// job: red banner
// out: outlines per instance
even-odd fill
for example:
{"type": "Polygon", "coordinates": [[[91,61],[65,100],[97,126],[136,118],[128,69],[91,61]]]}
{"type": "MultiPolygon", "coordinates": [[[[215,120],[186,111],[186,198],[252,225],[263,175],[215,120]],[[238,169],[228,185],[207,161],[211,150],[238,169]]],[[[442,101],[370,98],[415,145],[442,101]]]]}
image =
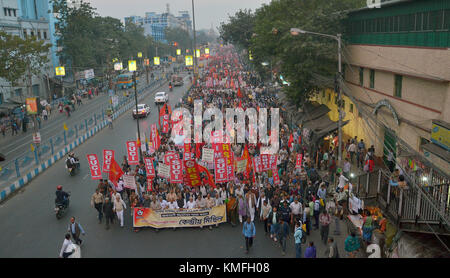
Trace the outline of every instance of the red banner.
{"type": "Polygon", "coordinates": [[[227,166],[225,158],[221,157],[217,157],[214,162],[215,175],[215,179],[216,183],[218,183],[227,182],[228,180],[227,170],[227,166]]]}
{"type": "Polygon", "coordinates": [[[297,154],[296,164],[295,168],[301,168],[303,156],[302,154],[297,154]]]}
{"type": "Polygon", "coordinates": [[[138,165],[139,160],[138,157],[138,150],[136,141],[128,141],[127,143],[126,141],[127,149],[127,154],[128,164],[131,165],[138,165]]]}
{"type": "Polygon", "coordinates": [[[258,157],[254,157],[253,160],[253,164],[254,172],[256,173],[260,173],[264,170],[262,170],[262,165],[261,158],[259,155],[258,157]]]}
{"type": "Polygon", "coordinates": [[[146,169],[146,174],[148,178],[154,178],[155,176],[155,171],[153,163],[154,158],[144,158],[145,165],[146,169]]]}
{"type": "Polygon", "coordinates": [[[171,160],[174,159],[178,159],[179,157],[177,153],[178,152],[172,151],[168,151],[165,153],[164,160],[164,164],[169,165],[171,160]]]}
{"type": "Polygon", "coordinates": [[[183,176],[182,165],[182,161],[179,159],[172,159],[170,162],[170,182],[173,183],[179,183],[183,182],[183,176]]]}
{"type": "Polygon", "coordinates": [[[201,184],[201,179],[200,174],[197,163],[193,160],[186,160],[188,161],[184,161],[185,174],[184,179],[185,184],[192,187],[195,186],[200,186],[201,184]]]}
{"type": "Polygon", "coordinates": [[[152,144],[152,146],[155,151],[159,149],[160,144],[160,140],[159,135],[158,133],[156,124],[152,124],[151,127],[150,139],[152,144]]]}
{"type": "Polygon", "coordinates": [[[262,167],[262,171],[266,171],[270,170],[270,166],[269,155],[267,154],[261,154],[260,157],[260,159],[262,167]]]}
{"type": "Polygon", "coordinates": [[[169,114],[165,114],[163,115],[162,116],[163,120],[162,125],[162,132],[164,133],[168,133],[169,131],[169,114]]]}
{"type": "Polygon", "coordinates": [[[91,176],[93,180],[95,180],[102,179],[102,174],[100,168],[99,162],[96,154],[88,154],[87,157],[91,173],[91,176]]]}
{"type": "Polygon", "coordinates": [[[274,184],[280,184],[280,180],[278,172],[277,167],[276,167],[272,169],[272,172],[274,184]]]}
{"type": "Polygon", "coordinates": [[[227,167],[227,177],[228,181],[233,181],[234,179],[234,154],[231,149],[231,145],[229,144],[221,144],[222,148],[221,146],[222,155],[225,159],[227,167]]]}
{"type": "Polygon", "coordinates": [[[105,173],[109,173],[111,166],[112,161],[114,158],[114,150],[103,150],[103,164],[102,171],[105,173]]]}

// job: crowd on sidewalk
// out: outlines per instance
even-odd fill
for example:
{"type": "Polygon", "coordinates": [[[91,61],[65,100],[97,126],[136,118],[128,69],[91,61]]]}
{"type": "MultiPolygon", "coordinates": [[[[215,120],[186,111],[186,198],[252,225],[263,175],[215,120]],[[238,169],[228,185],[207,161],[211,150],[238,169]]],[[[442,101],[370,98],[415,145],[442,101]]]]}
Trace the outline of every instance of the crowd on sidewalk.
{"type": "MultiPolygon", "coordinates": [[[[247,165],[244,171],[235,173],[228,182],[215,183],[208,171],[214,172],[214,167],[202,161],[200,151],[203,147],[212,148],[212,144],[204,143],[191,144],[190,152],[194,154],[196,162],[210,170],[202,173],[202,185],[190,188],[183,183],[171,183],[166,179],[157,176],[153,181],[153,185],[148,187],[145,164],[141,162],[133,170],[124,156],[121,166],[123,172],[128,175],[134,175],[138,186],[135,190],[124,187],[124,182],[121,177],[116,184],[108,180],[100,180],[97,188],[91,199],[91,206],[97,210],[99,223],[105,218],[106,230],[116,218],[121,228],[124,226],[124,211],[130,207],[132,216],[134,207],[148,207],[155,211],[169,209],[178,210],[198,208],[211,208],[225,203],[227,210],[227,219],[233,226],[242,225],[242,233],[245,240],[246,253],[250,252],[254,238],[257,233],[254,222],[260,221],[264,228],[265,240],[270,240],[280,245],[281,253],[285,255],[288,237],[292,235],[294,239],[296,257],[314,258],[318,256],[316,247],[318,243],[308,238],[314,233],[320,233],[321,243],[327,246],[327,257],[334,258],[342,257],[345,251],[348,256],[353,257],[360,248],[360,240],[356,233],[352,233],[345,241],[345,250],[338,250],[336,240],[329,236],[330,223],[335,222],[335,236],[342,234],[339,224],[343,217],[344,209],[337,196],[348,189],[348,181],[342,178],[350,172],[344,169],[344,176],[336,168],[335,149],[320,150],[312,155],[308,153],[308,147],[302,144],[300,127],[288,126],[286,112],[278,101],[276,93],[256,81],[256,73],[246,70],[239,61],[239,58],[231,45],[217,49],[217,54],[210,57],[207,65],[189,93],[179,104],[193,113],[194,100],[201,99],[208,108],[214,106],[223,111],[227,108],[240,108],[281,107],[280,124],[279,150],[275,156],[276,167],[269,171],[256,172],[252,165],[252,157],[260,157],[262,144],[230,144],[235,158],[247,158],[247,165]],[[321,168],[329,171],[330,177],[323,177],[318,173],[321,168]],[[296,167],[297,154],[302,154],[301,167],[296,167]],[[340,182],[336,189],[332,183],[335,173],[340,182]]],[[[154,158],[153,162],[157,173],[159,163],[164,161],[164,154],[168,151],[177,151],[181,159],[183,155],[182,147],[176,146],[168,133],[161,136],[161,144],[157,150],[149,148],[144,156],[154,158]]],[[[356,145],[356,138],[346,147],[350,162],[357,153],[361,154],[365,148],[362,139],[356,148],[349,145],[356,145]]],[[[368,161],[373,153],[373,146],[368,152],[368,161]]],[[[248,130],[245,136],[248,140],[249,134],[248,130]]]]}
{"type": "Polygon", "coordinates": [[[48,102],[43,102],[41,111],[35,115],[28,115],[26,109],[25,104],[19,108],[14,110],[0,118],[0,131],[2,135],[2,138],[6,138],[9,130],[12,136],[18,135],[22,129],[22,133],[27,133],[28,129],[36,124],[38,129],[41,129],[42,124],[48,121],[52,114],[57,116],[56,109],[60,114],[64,114],[69,118],[71,114],[79,105],[80,107],[83,103],[83,98],[91,99],[95,96],[98,96],[100,91],[98,87],[91,87],[79,89],[74,93],[68,97],[62,98],[58,98],[56,92],[53,96],[53,106],[48,102]]]}

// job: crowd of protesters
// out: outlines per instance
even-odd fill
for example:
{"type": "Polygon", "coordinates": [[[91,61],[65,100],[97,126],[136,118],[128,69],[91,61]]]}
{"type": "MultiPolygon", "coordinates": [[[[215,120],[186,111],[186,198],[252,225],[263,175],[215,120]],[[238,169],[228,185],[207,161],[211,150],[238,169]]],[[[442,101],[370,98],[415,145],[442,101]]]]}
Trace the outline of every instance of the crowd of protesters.
{"type": "MultiPolygon", "coordinates": [[[[226,203],[227,211],[227,220],[234,226],[242,226],[242,233],[245,239],[246,253],[250,251],[256,232],[254,222],[259,220],[263,225],[266,238],[280,244],[281,252],[285,255],[288,236],[292,235],[295,241],[295,257],[302,257],[302,245],[305,245],[304,257],[313,258],[317,256],[316,245],[320,243],[307,240],[311,233],[320,233],[322,244],[327,245],[327,257],[338,258],[339,252],[335,240],[329,236],[329,227],[333,220],[336,224],[334,234],[340,235],[339,222],[343,214],[342,205],[335,196],[344,191],[348,178],[348,171],[336,174],[341,183],[336,189],[331,186],[336,172],[335,150],[331,149],[310,155],[307,146],[302,144],[300,128],[287,125],[287,114],[274,91],[260,83],[256,73],[246,70],[232,47],[224,47],[217,50],[218,54],[209,58],[208,63],[190,90],[177,105],[186,108],[193,114],[195,100],[202,99],[204,107],[216,107],[225,112],[225,108],[280,108],[280,116],[279,149],[276,162],[279,182],[274,179],[274,173],[270,171],[255,174],[252,170],[235,174],[234,180],[224,183],[215,183],[212,187],[207,175],[202,175],[203,185],[195,187],[169,183],[167,179],[156,177],[150,191],[146,183],[146,168],[142,162],[133,169],[124,156],[121,166],[123,173],[136,176],[137,190],[126,188],[121,178],[116,186],[106,180],[101,180],[96,191],[92,196],[91,205],[97,209],[99,222],[106,218],[106,229],[115,218],[123,228],[124,210],[128,207],[148,207],[155,211],[167,209],[180,209],[209,208],[226,203]],[[330,170],[330,177],[326,179],[319,175],[318,169],[330,170]],[[296,167],[296,157],[300,152],[303,156],[301,168],[296,167]]],[[[144,154],[154,158],[154,167],[164,160],[164,154],[168,151],[178,151],[181,159],[183,153],[171,139],[169,133],[161,135],[161,146],[154,152],[144,154]]],[[[231,143],[235,158],[243,157],[247,152],[250,157],[260,156],[261,144],[243,144],[231,143]]],[[[360,155],[365,148],[362,140],[354,147],[348,148],[350,161],[360,155]]],[[[198,149],[211,148],[211,144],[201,142],[198,146],[191,144],[197,163],[203,164],[198,149]]],[[[350,239],[348,252],[353,256],[356,243],[350,239]]],[[[250,135],[247,129],[246,138],[250,135]]],[[[357,143],[350,141],[353,146],[357,143]]],[[[209,229],[214,229],[210,224],[209,229]]]]}

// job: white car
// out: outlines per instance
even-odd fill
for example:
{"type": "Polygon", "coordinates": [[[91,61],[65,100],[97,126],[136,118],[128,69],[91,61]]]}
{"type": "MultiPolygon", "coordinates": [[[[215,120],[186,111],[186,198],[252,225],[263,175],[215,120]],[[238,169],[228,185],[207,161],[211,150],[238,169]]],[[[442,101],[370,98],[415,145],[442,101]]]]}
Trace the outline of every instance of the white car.
{"type": "Polygon", "coordinates": [[[138,104],[138,113],[136,113],[136,109],[133,109],[133,118],[142,117],[147,117],[150,113],[150,107],[146,104],[138,104]]]}
{"type": "Polygon", "coordinates": [[[163,92],[157,92],[155,96],[155,103],[156,105],[159,104],[168,102],[168,97],[167,93],[163,92]]]}

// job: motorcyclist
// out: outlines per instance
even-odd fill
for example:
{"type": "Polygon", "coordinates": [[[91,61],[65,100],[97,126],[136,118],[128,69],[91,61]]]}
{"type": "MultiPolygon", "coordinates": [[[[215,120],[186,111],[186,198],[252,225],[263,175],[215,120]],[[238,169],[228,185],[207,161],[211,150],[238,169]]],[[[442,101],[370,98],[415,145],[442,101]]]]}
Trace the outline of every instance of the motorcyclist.
{"type": "Polygon", "coordinates": [[[79,166],[79,161],[77,157],[76,158],[73,152],[70,152],[68,155],[67,160],[66,158],[66,163],[68,168],[74,168],[74,167],[78,168],[79,166]]]}
{"type": "Polygon", "coordinates": [[[57,190],[55,193],[56,195],[55,204],[63,204],[64,207],[66,207],[68,206],[69,198],[69,194],[66,192],[62,190],[62,186],[60,185],[57,186],[57,190]]]}
{"type": "Polygon", "coordinates": [[[172,90],[172,84],[173,83],[169,82],[169,89],[172,90]]]}

